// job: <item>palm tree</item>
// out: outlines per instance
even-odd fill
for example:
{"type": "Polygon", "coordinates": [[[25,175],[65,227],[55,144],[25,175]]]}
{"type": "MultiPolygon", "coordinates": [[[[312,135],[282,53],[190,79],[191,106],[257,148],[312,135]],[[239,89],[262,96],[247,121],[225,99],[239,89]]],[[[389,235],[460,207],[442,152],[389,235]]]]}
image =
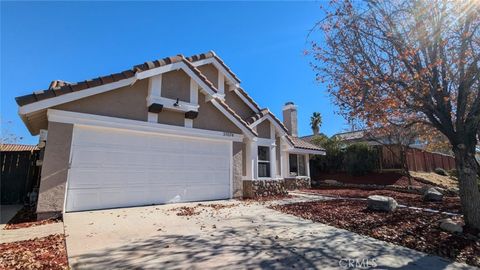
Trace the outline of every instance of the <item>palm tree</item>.
{"type": "Polygon", "coordinates": [[[310,124],[314,135],[318,135],[319,133],[320,127],[322,124],[322,118],[320,113],[318,112],[314,112],[311,117],[311,122],[310,124]]]}

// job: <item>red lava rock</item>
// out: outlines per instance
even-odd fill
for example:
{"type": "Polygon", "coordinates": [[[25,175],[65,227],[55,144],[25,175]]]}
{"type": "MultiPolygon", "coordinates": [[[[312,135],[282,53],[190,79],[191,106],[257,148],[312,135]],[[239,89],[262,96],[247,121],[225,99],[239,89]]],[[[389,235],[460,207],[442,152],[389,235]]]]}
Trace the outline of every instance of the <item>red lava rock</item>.
{"type": "Polygon", "coordinates": [[[328,196],[336,197],[359,198],[366,198],[372,195],[379,195],[392,197],[400,204],[413,207],[426,208],[447,212],[456,213],[461,213],[461,206],[459,197],[444,197],[443,202],[428,202],[424,201],[422,195],[388,190],[370,190],[343,188],[318,188],[314,189],[303,190],[301,191],[308,192],[328,196]]]}
{"type": "MultiPolygon", "coordinates": [[[[370,184],[387,185],[391,185],[408,186],[409,182],[407,177],[399,173],[393,172],[387,172],[385,173],[371,173],[366,175],[360,176],[352,176],[345,173],[341,173],[323,174],[318,177],[314,180],[320,181],[328,179],[336,180],[340,182],[354,184],[370,184]]],[[[412,186],[426,186],[426,184],[412,178],[412,186]]]]}
{"type": "Polygon", "coordinates": [[[68,263],[64,235],[56,234],[45,237],[22,241],[0,244],[0,264],[2,269],[68,269],[68,263]]]}
{"type": "Polygon", "coordinates": [[[54,223],[63,221],[60,217],[56,218],[47,219],[41,220],[37,220],[37,216],[34,208],[24,207],[9,221],[3,229],[6,230],[10,230],[15,229],[32,227],[41,225],[54,223]]]}
{"type": "Polygon", "coordinates": [[[291,195],[281,195],[277,196],[261,196],[253,198],[244,198],[238,199],[245,202],[264,202],[276,200],[280,200],[284,199],[293,198],[293,196],[291,195]]]}
{"type": "MultiPolygon", "coordinates": [[[[330,200],[328,201],[307,202],[273,206],[272,208],[282,212],[347,230],[431,254],[440,256],[479,267],[480,263],[480,242],[479,238],[474,239],[461,234],[454,234],[443,231],[439,228],[438,221],[447,215],[403,208],[399,208],[394,212],[389,213],[381,212],[373,212],[366,209],[367,201],[351,200],[330,200]]],[[[459,216],[451,218],[457,222],[462,223],[462,218],[459,216]]]]}

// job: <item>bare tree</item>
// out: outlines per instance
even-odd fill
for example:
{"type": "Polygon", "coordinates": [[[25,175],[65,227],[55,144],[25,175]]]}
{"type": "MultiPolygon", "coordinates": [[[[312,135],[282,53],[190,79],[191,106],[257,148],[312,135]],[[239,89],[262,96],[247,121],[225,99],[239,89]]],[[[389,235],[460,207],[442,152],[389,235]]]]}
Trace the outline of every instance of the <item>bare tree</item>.
{"type": "Polygon", "coordinates": [[[421,123],[439,131],[449,140],[455,157],[459,180],[460,197],[466,225],[480,229],[480,192],[477,185],[477,163],[475,159],[475,150],[480,122],[480,0],[402,0],[390,1],[374,0],[356,1],[346,0],[344,1],[332,1],[330,9],[325,9],[326,16],[318,25],[325,34],[326,46],[313,44],[314,57],[320,63],[314,63],[314,67],[318,74],[318,80],[329,82],[329,91],[344,114],[349,118],[362,119],[370,128],[381,127],[391,122],[403,125],[414,123],[421,123]]]}

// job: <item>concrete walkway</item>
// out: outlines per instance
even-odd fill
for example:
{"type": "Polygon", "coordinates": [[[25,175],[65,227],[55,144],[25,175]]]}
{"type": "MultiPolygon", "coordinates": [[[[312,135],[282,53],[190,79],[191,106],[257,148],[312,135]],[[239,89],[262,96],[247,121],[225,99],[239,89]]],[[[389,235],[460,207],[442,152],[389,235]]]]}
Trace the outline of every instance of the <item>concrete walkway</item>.
{"type": "MultiPolygon", "coordinates": [[[[376,268],[385,269],[474,269],[464,264],[454,263],[447,260],[350,232],[282,213],[268,208],[269,203],[262,204],[234,201],[204,202],[226,206],[217,210],[211,207],[200,206],[196,203],[128,208],[87,212],[67,213],[64,218],[69,262],[74,269],[110,269],[114,268],[171,269],[255,269],[259,268],[268,269],[347,269],[349,262],[370,266],[362,269],[376,268]],[[188,216],[178,216],[180,206],[194,207],[198,215],[188,216]]],[[[282,203],[302,200],[314,200],[319,198],[297,198],[288,199],[282,203]]]]}
{"type": "Polygon", "coordinates": [[[13,218],[18,211],[24,206],[20,205],[0,205],[0,230],[2,230],[11,218],[13,218]]]}
{"type": "Polygon", "coordinates": [[[62,222],[53,223],[26,228],[8,230],[0,230],[0,243],[6,243],[26,240],[43,237],[54,234],[64,234],[64,227],[62,222]]]}

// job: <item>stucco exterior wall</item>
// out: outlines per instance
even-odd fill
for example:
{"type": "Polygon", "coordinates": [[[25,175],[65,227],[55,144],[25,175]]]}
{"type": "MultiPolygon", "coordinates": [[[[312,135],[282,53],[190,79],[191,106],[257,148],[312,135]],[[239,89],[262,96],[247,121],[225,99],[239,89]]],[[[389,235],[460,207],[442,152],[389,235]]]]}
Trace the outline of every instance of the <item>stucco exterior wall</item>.
{"type": "Polygon", "coordinates": [[[243,172],[243,166],[244,162],[243,157],[243,147],[244,143],[238,142],[234,142],[233,145],[233,162],[232,166],[233,174],[233,196],[234,198],[238,198],[243,196],[243,176],[242,178],[243,172]]]}
{"type": "Polygon", "coordinates": [[[185,113],[166,110],[164,110],[158,114],[158,123],[171,125],[180,126],[184,126],[185,113]]]}
{"type": "Polygon", "coordinates": [[[37,209],[40,218],[44,218],[56,212],[62,212],[64,202],[68,168],[70,156],[73,128],[72,124],[49,122],[48,127],[48,135],[41,174],[41,179],[37,209]]]}
{"type": "Polygon", "coordinates": [[[258,135],[259,136],[257,137],[264,138],[270,139],[271,137],[270,121],[268,120],[264,120],[264,121],[256,126],[258,135]]]}
{"type": "Polygon", "coordinates": [[[180,101],[190,102],[190,77],[182,70],[175,70],[177,71],[172,71],[162,74],[162,83],[161,96],[166,98],[175,99],[179,98],[180,101]]]}
{"type": "Polygon", "coordinates": [[[225,93],[225,102],[244,120],[254,115],[254,111],[242,100],[238,96],[234,91],[230,91],[228,90],[228,86],[226,84],[225,93]]]}
{"type": "Polygon", "coordinates": [[[193,120],[193,127],[196,128],[218,131],[228,132],[240,134],[242,133],[240,129],[234,124],[221,112],[209,102],[205,102],[205,95],[199,92],[198,99],[198,103],[200,106],[198,110],[198,117],[193,120]]]}
{"type": "Polygon", "coordinates": [[[146,99],[148,92],[148,79],[136,81],[132,86],[128,86],[106,92],[67,103],[55,106],[54,109],[83,113],[93,114],[128,119],[146,121],[148,113],[146,103],[146,99]]]}
{"type": "Polygon", "coordinates": [[[202,74],[206,76],[208,80],[214,84],[214,85],[218,90],[218,75],[219,73],[215,66],[212,64],[206,64],[208,65],[203,65],[198,67],[198,68],[202,73],[202,74]]]}

